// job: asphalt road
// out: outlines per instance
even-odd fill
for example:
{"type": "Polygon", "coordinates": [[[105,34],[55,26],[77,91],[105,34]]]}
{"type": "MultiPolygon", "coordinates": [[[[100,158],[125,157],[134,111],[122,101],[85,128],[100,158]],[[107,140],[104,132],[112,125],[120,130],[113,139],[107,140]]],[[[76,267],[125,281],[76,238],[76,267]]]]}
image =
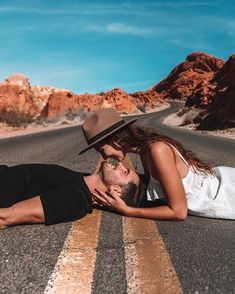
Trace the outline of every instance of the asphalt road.
{"type": "MultiPolygon", "coordinates": [[[[180,281],[185,293],[235,293],[235,262],[234,258],[235,236],[235,223],[231,221],[209,219],[196,217],[190,217],[184,222],[156,222],[180,281]]],[[[0,232],[0,293],[43,293],[69,230],[71,223],[48,226],[43,225],[14,227],[0,232]]],[[[76,170],[92,172],[99,157],[93,150],[88,152],[81,156],[77,155],[77,150],[84,145],[83,136],[78,126],[65,129],[0,140],[0,162],[4,164],[15,165],[13,164],[35,162],[59,164],[76,170]]],[[[120,237],[122,234],[121,217],[107,212],[103,214],[92,290],[93,293],[126,293],[124,254],[122,241],[120,237]],[[109,289],[115,289],[119,292],[113,292],[109,289]],[[106,258],[101,258],[104,253],[106,258]]],[[[161,124],[162,117],[179,108],[178,104],[173,104],[172,108],[164,111],[139,117],[139,123],[149,125],[179,140],[187,147],[193,150],[201,157],[210,161],[215,165],[224,165],[235,166],[234,141],[220,138],[197,135],[188,131],[169,127],[161,124]]],[[[141,169],[140,162],[138,168],[141,169]]]]}

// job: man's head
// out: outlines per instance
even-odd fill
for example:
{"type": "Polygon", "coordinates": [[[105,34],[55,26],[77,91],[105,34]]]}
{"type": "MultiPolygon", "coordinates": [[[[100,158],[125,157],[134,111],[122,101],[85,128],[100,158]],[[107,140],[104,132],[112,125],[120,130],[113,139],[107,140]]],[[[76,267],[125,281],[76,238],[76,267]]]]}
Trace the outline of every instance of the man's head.
{"type": "Polygon", "coordinates": [[[103,161],[99,170],[98,174],[101,180],[106,187],[109,192],[114,193],[120,197],[125,201],[127,205],[132,206],[139,206],[143,196],[143,184],[141,181],[139,176],[134,170],[126,168],[122,163],[112,163],[105,161],[103,161]]]}

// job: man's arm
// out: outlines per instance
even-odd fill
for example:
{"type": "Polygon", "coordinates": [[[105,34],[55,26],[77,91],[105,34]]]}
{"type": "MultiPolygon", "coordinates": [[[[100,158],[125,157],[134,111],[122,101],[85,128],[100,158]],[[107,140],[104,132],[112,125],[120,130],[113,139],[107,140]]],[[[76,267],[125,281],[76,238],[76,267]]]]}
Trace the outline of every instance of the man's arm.
{"type": "Polygon", "coordinates": [[[44,212],[40,198],[40,196],[36,196],[34,197],[17,203],[8,208],[0,208],[0,229],[19,224],[34,223],[44,223],[45,221],[45,217],[44,212]]]}

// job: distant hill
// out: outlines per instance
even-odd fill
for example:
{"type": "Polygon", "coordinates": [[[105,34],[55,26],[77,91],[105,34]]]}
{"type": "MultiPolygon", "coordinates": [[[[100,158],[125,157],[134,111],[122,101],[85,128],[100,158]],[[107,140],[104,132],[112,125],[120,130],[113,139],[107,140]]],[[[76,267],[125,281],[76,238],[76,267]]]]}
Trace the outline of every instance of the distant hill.
{"type": "Polygon", "coordinates": [[[114,107],[118,112],[133,113],[145,112],[144,111],[149,108],[153,108],[166,103],[155,91],[138,92],[133,94],[129,94],[118,88],[116,88],[110,91],[96,94],[91,94],[87,93],[78,95],[66,89],[60,89],[52,87],[40,86],[32,86],[30,83],[28,78],[22,74],[14,74],[1,83],[0,84],[0,113],[13,112],[18,116],[25,115],[36,118],[58,118],[61,116],[68,114],[75,114],[80,110],[93,111],[107,107],[114,107]]]}
{"type": "Polygon", "coordinates": [[[21,74],[14,74],[0,84],[0,121],[1,119],[1,112],[5,114],[9,112],[34,118],[56,118],[68,114],[72,114],[76,115],[80,110],[93,111],[107,107],[112,107],[121,112],[128,113],[133,113],[144,112],[148,109],[159,105],[166,104],[165,99],[175,99],[185,101],[185,105],[188,109],[197,108],[201,109],[195,120],[198,124],[198,128],[203,129],[221,129],[235,126],[235,55],[232,55],[227,62],[210,55],[200,52],[193,52],[181,63],[174,68],[166,78],[147,90],[134,93],[126,93],[122,89],[116,88],[108,92],[103,92],[95,94],[84,93],[79,95],[72,92],[70,90],[36,85],[32,86],[27,77],[21,74]]]}
{"type": "Polygon", "coordinates": [[[210,130],[217,129],[222,129],[235,126],[235,55],[232,55],[227,62],[207,54],[200,52],[195,52],[186,57],[185,61],[175,67],[167,77],[159,83],[153,86],[151,89],[156,91],[162,99],[175,99],[184,100],[187,107],[191,108],[200,108],[201,110],[199,114],[195,119],[198,124],[198,129],[206,129],[210,130]]]}

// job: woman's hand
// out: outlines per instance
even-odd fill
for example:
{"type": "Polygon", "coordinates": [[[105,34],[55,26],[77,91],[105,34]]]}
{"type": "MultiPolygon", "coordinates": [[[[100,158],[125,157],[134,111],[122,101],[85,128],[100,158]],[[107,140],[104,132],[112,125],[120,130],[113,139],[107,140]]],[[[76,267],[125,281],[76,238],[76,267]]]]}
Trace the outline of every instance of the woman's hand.
{"type": "Polygon", "coordinates": [[[95,189],[97,193],[93,194],[94,199],[98,202],[100,206],[103,206],[108,208],[114,211],[118,212],[123,215],[125,215],[126,211],[128,210],[128,206],[126,204],[120,197],[120,196],[115,195],[115,192],[104,192],[98,189],[95,189]]]}

